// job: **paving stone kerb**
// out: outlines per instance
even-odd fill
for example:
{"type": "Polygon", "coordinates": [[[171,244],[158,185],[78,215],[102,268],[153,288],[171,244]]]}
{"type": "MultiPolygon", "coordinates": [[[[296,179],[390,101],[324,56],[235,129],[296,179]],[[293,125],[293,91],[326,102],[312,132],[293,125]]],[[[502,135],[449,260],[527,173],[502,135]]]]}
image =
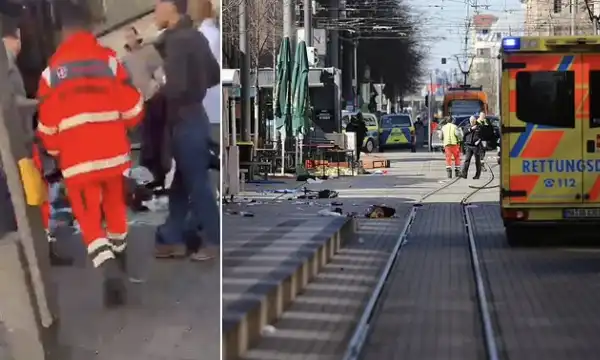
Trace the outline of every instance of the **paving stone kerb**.
{"type": "Polygon", "coordinates": [[[398,218],[390,219],[358,219],[356,238],[348,242],[344,246],[312,281],[305,290],[282,315],[281,319],[273,324],[274,331],[265,333],[258,344],[243,356],[243,360],[286,359],[310,359],[321,360],[341,358],[348,340],[354,328],[356,321],[367,301],[386,261],[390,257],[390,252],[398,240],[398,235],[404,225],[406,217],[413,205],[405,204],[398,208],[398,218]]]}
{"type": "Polygon", "coordinates": [[[296,296],[321,269],[338,250],[342,242],[351,239],[354,226],[351,217],[319,217],[314,207],[312,212],[296,213],[289,203],[275,204],[258,205],[253,208],[256,217],[246,218],[235,215],[226,215],[224,220],[223,241],[223,283],[222,287],[223,301],[223,348],[227,359],[239,356],[258,338],[263,327],[276,319],[296,296]],[[280,209],[274,215],[273,209],[280,209]]]}
{"type": "Polygon", "coordinates": [[[600,328],[600,276],[600,252],[597,247],[571,246],[566,242],[557,247],[510,248],[506,243],[498,204],[481,203],[475,208],[470,209],[474,224],[475,236],[488,280],[495,323],[498,327],[500,349],[507,359],[514,360],[546,359],[551,360],[578,359],[585,360],[598,359],[600,344],[597,339],[600,328]]]}

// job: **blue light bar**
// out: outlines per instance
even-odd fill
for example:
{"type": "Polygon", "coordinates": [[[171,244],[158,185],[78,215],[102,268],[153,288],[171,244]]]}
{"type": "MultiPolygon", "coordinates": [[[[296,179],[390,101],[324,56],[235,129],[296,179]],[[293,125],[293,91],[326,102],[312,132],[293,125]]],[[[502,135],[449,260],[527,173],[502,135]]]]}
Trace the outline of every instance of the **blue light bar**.
{"type": "Polygon", "coordinates": [[[504,51],[515,51],[520,49],[520,38],[510,37],[502,39],[502,47],[504,51]]]}

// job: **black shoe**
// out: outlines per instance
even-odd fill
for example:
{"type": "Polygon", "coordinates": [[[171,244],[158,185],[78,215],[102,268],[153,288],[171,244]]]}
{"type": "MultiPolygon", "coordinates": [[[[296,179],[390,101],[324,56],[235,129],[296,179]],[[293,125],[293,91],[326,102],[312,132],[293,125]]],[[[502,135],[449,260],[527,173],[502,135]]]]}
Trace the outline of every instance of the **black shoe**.
{"type": "Polygon", "coordinates": [[[452,177],[452,171],[451,169],[447,169],[447,176],[450,180],[452,177]]]}
{"type": "Polygon", "coordinates": [[[123,277],[116,259],[109,259],[103,263],[100,267],[104,277],[103,284],[103,290],[104,306],[108,308],[113,308],[125,305],[127,300],[127,291],[123,277]]]}
{"type": "Polygon", "coordinates": [[[480,175],[476,175],[471,179],[475,180],[480,179],[480,175]]]}
{"type": "Polygon", "coordinates": [[[49,257],[51,266],[62,267],[68,267],[73,265],[74,263],[74,259],[67,257],[59,255],[53,243],[49,243],[49,257]]]}
{"type": "Polygon", "coordinates": [[[455,177],[462,177],[462,171],[459,169],[455,169],[455,177]]]}

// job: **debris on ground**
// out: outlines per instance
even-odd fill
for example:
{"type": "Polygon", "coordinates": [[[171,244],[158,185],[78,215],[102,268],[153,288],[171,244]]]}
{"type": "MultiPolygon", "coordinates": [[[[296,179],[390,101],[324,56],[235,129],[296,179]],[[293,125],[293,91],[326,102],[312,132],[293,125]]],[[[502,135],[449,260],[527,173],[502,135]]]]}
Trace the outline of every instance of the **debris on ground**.
{"type": "Polygon", "coordinates": [[[366,209],[365,216],[367,218],[389,218],[393,217],[396,213],[396,209],[383,205],[373,205],[366,209]]]}
{"type": "Polygon", "coordinates": [[[339,196],[339,192],[327,189],[318,191],[314,191],[308,190],[305,187],[304,192],[304,194],[297,197],[299,199],[328,199],[335,198],[339,196]]]}
{"type": "Polygon", "coordinates": [[[321,216],[342,217],[344,216],[341,212],[337,212],[329,209],[323,209],[317,212],[318,215],[321,216]]]}

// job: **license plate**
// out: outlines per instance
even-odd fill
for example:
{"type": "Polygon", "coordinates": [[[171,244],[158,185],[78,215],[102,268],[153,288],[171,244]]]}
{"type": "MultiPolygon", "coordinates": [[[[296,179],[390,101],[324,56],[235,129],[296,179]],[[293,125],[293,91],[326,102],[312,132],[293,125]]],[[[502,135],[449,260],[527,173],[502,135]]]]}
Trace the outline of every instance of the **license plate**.
{"type": "Polygon", "coordinates": [[[566,218],[600,218],[600,208],[583,208],[581,209],[565,209],[563,213],[565,219],[566,218]]]}

